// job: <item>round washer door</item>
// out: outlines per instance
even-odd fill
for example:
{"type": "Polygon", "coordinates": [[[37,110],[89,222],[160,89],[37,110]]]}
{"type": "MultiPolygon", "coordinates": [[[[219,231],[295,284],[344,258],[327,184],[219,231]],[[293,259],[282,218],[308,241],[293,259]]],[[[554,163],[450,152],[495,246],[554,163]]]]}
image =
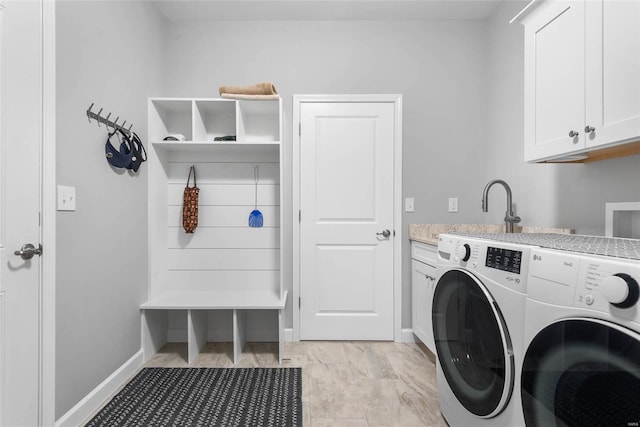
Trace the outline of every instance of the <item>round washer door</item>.
{"type": "Polygon", "coordinates": [[[444,375],[452,391],[460,403],[471,413],[483,418],[489,418],[498,415],[508,403],[512,393],[515,370],[511,342],[504,320],[496,303],[487,289],[475,276],[463,270],[452,269],[446,272],[441,276],[435,288],[432,312],[434,337],[438,359],[444,375]]]}
{"type": "Polygon", "coordinates": [[[608,322],[587,318],[571,318],[551,324],[538,333],[528,347],[523,365],[521,392],[524,416],[527,426],[581,426],[630,426],[640,424],[640,335],[630,330],[608,322]]]}

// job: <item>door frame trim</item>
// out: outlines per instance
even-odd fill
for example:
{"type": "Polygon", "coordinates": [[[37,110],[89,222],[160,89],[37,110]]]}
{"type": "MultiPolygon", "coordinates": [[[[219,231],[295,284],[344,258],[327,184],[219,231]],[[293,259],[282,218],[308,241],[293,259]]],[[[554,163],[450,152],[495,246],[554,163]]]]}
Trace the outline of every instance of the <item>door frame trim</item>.
{"type": "MultiPolygon", "coordinates": [[[[38,280],[39,291],[38,324],[38,385],[37,420],[39,426],[52,426],[55,422],[55,300],[56,194],[56,108],[55,89],[56,85],[55,14],[55,0],[39,0],[40,6],[40,111],[33,111],[41,122],[40,137],[40,156],[39,160],[40,178],[40,232],[39,238],[46,254],[41,259],[38,280]]],[[[2,393],[7,391],[0,388],[0,413],[4,400],[2,393]]],[[[0,9],[6,9],[5,5],[0,1],[0,9]]]]}
{"type": "Polygon", "coordinates": [[[300,222],[295,220],[300,209],[300,138],[299,129],[301,104],[306,103],[316,103],[333,102],[350,103],[373,102],[394,104],[395,119],[394,128],[394,152],[393,167],[394,171],[393,196],[394,203],[393,212],[393,224],[395,235],[393,242],[393,296],[394,342],[402,342],[402,237],[403,233],[402,224],[402,94],[380,94],[330,95],[326,94],[314,95],[299,94],[293,96],[292,142],[293,140],[292,154],[293,171],[292,188],[293,197],[292,204],[293,234],[292,260],[293,266],[292,300],[293,314],[293,341],[300,341],[300,308],[297,302],[300,297],[300,222]]]}
{"type": "Polygon", "coordinates": [[[41,0],[42,30],[42,90],[41,185],[41,239],[45,255],[41,260],[41,269],[40,344],[39,417],[40,425],[46,426],[55,424],[55,344],[56,328],[55,324],[56,294],[56,275],[55,271],[56,261],[55,251],[56,245],[56,91],[56,49],[55,0],[41,0]]]}

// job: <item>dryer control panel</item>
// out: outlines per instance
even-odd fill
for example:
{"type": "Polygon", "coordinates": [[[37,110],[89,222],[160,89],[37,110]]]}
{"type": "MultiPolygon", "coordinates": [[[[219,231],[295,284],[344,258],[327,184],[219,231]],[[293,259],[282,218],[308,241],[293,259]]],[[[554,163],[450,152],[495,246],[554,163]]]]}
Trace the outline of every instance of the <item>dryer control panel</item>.
{"type": "Polygon", "coordinates": [[[528,298],[556,305],[565,305],[607,313],[616,318],[640,322],[640,261],[627,259],[594,255],[588,255],[549,249],[534,249],[531,253],[530,273],[528,280],[528,298]]]}
{"type": "Polygon", "coordinates": [[[579,307],[583,307],[611,313],[632,320],[639,317],[637,307],[640,296],[640,287],[638,282],[640,278],[640,261],[613,259],[605,257],[591,257],[585,257],[581,264],[574,304],[579,307]]]}

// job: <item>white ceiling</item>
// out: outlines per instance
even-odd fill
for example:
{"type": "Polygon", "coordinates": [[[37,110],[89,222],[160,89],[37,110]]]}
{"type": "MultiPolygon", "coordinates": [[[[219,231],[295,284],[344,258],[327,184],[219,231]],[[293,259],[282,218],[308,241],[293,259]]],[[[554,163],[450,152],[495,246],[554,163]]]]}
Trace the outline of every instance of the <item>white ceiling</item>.
{"type": "Polygon", "coordinates": [[[445,19],[462,20],[486,19],[500,2],[509,0],[277,0],[152,0],[162,15],[170,22],[217,20],[234,20],[239,21],[262,20],[284,21],[291,20],[441,20],[445,19]]]}

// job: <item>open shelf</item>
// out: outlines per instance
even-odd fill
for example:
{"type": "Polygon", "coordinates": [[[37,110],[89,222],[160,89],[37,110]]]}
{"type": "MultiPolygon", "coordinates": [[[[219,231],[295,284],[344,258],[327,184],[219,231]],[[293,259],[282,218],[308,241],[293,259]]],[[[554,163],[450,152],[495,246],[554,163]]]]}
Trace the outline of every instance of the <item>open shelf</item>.
{"type": "Polygon", "coordinates": [[[174,100],[158,99],[150,101],[149,110],[149,136],[150,140],[161,140],[170,134],[180,134],[184,135],[186,140],[193,140],[192,123],[192,102],[189,100],[174,100]]]}
{"type": "Polygon", "coordinates": [[[237,121],[236,117],[237,103],[230,100],[202,100],[194,102],[194,126],[193,141],[213,142],[214,138],[226,136],[237,135],[237,121]]]}
{"type": "Polygon", "coordinates": [[[169,141],[152,141],[152,144],[159,149],[169,151],[199,151],[219,148],[220,147],[225,147],[242,146],[248,149],[252,148],[246,146],[253,146],[258,147],[263,146],[280,145],[280,141],[269,141],[265,142],[249,141],[169,141]]]}
{"type": "MultiPolygon", "coordinates": [[[[178,133],[184,135],[186,141],[200,143],[209,142],[214,144],[215,137],[236,136],[236,143],[266,143],[279,144],[282,138],[281,107],[281,100],[253,101],[216,98],[208,99],[183,99],[158,98],[150,100],[149,111],[150,141],[161,141],[168,135],[178,133]]],[[[215,143],[235,143],[232,141],[215,141],[215,143]]]]}
{"type": "Polygon", "coordinates": [[[279,117],[279,101],[266,101],[262,102],[248,101],[239,101],[238,105],[239,109],[238,120],[238,140],[250,142],[273,142],[280,141],[281,137],[281,133],[279,117]]]}

